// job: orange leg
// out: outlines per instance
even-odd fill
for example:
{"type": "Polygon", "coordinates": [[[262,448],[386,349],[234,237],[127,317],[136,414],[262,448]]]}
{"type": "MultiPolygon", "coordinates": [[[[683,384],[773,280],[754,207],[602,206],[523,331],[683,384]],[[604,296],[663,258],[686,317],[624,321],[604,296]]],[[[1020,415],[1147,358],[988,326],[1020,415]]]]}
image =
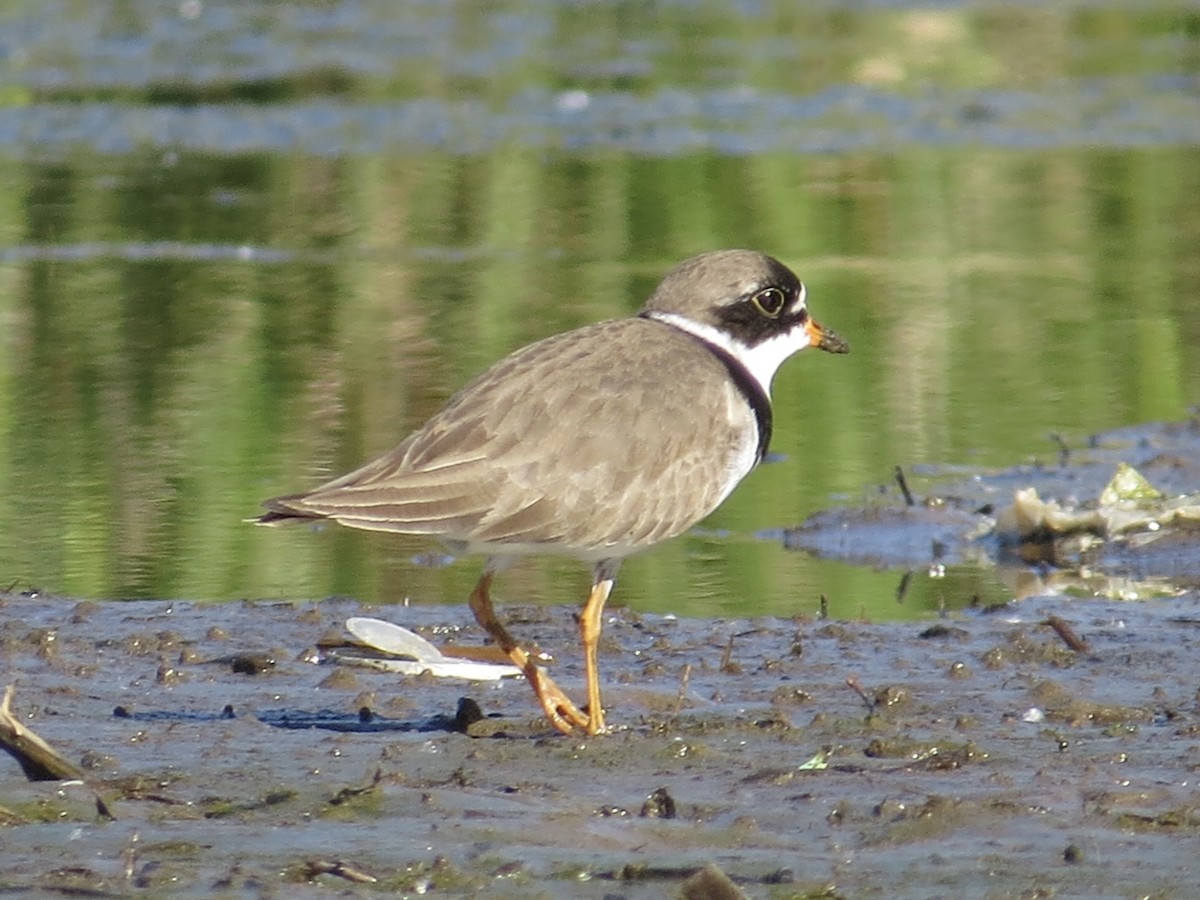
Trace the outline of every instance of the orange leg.
{"type": "Polygon", "coordinates": [[[569,735],[575,728],[583,729],[594,735],[590,717],[582,713],[546,673],[536,666],[527,652],[518,645],[495,614],[489,591],[493,572],[485,570],[469,598],[469,605],[479,625],[483,627],[512,662],[524,672],[547,718],[559,731],[569,735]]]}
{"type": "Polygon", "coordinates": [[[581,614],[580,627],[585,663],[588,703],[588,714],[587,731],[591,736],[603,732],[605,728],[604,712],[601,700],[598,665],[598,644],[602,628],[602,612],[613,585],[613,578],[599,574],[581,614]]]}

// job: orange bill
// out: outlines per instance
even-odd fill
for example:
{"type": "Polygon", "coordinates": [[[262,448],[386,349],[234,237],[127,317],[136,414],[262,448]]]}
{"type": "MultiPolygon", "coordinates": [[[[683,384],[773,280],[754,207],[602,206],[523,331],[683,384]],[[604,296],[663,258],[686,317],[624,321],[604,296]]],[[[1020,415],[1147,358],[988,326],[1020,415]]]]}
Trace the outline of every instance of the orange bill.
{"type": "Polygon", "coordinates": [[[849,344],[843,339],[831,330],[826,329],[810,317],[805,324],[805,328],[810,340],[810,345],[827,352],[843,354],[849,352],[849,344]]]}

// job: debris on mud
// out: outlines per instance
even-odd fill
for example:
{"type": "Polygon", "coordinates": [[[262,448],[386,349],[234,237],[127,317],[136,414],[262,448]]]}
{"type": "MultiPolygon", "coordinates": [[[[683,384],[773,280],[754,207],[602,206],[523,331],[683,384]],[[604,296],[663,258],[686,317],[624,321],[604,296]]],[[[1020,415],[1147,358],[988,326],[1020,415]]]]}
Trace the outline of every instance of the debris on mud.
{"type": "MultiPolygon", "coordinates": [[[[19,721],[12,711],[11,705],[15,692],[13,684],[5,688],[0,704],[0,747],[17,762],[26,778],[31,781],[73,781],[86,785],[86,779],[81,768],[68,760],[39,735],[19,721]]],[[[101,795],[93,789],[97,812],[105,818],[115,818],[101,795]]]]}
{"type": "Polygon", "coordinates": [[[1131,599],[1152,595],[1168,595],[1200,585],[1200,423],[1143,426],[1093,437],[1087,450],[1064,456],[1057,467],[1025,466],[959,479],[940,469],[924,469],[931,493],[918,502],[907,478],[898,478],[900,497],[884,490],[884,502],[818,512],[801,525],[785,532],[784,545],[823,557],[876,566],[914,568],[953,564],[998,566],[1012,583],[1023,582],[1017,596],[1073,590],[1084,595],[1131,599]],[[1024,568],[1035,576],[1033,583],[1011,571],[1024,568]]]}
{"type": "Polygon", "coordinates": [[[16,760],[26,777],[32,781],[52,781],[84,778],[81,769],[64,758],[37,734],[18,721],[10,708],[16,688],[9,684],[5,689],[0,704],[0,748],[16,760]]]}
{"type": "Polygon", "coordinates": [[[521,677],[523,672],[506,661],[499,662],[483,648],[471,654],[463,647],[441,649],[411,630],[387,621],[370,617],[350,617],[345,627],[358,640],[354,643],[340,643],[321,647],[326,659],[339,663],[401,674],[422,675],[477,681],[488,681],[506,677],[521,677]],[[479,656],[492,656],[484,660],[479,656]]]}

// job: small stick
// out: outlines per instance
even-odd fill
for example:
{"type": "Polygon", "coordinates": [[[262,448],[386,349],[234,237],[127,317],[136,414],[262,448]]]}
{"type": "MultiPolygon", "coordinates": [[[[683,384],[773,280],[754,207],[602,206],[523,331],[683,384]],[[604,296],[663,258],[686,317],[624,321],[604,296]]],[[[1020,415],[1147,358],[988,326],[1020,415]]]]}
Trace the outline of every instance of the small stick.
{"type": "Polygon", "coordinates": [[[74,781],[86,785],[94,796],[98,814],[104,818],[116,819],[98,792],[84,779],[82,771],[53,748],[41,737],[21,723],[11,711],[11,705],[15,691],[15,685],[10,685],[5,688],[0,705],[0,750],[5,751],[15,759],[29,781],[48,781],[57,780],[74,781]]]}
{"type": "Polygon", "coordinates": [[[875,702],[867,693],[858,680],[857,676],[852,675],[846,678],[846,683],[862,700],[866,706],[868,711],[872,713],[875,711],[875,702]]]}
{"type": "Polygon", "coordinates": [[[904,497],[907,506],[912,507],[916,505],[914,497],[910,490],[903,470],[900,465],[895,465],[894,470],[895,478],[900,489],[904,497]]]}
{"type": "Polygon", "coordinates": [[[1080,638],[1066,621],[1055,615],[1049,615],[1043,624],[1050,626],[1070,649],[1076,652],[1090,652],[1090,647],[1086,641],[1080,638]]]}
{"type": "Polygon", "coordinates": [[[730,635],[720,661],[719,670],[725,674],[740,674],[740,668],[732,659],[732,655],[734,644],[734,636],[730,635]]]}
{"type": "Polygon", "coordinates": [[[670,720],[673,721],[679,716],[686,700],[688,690],[693,666],[689,663],[684,665],[681,676],[674,710],[671,713],[670,720]]]}
{"type": "Polygon", "coordinates": [[[1049,436],[1051,440],[1057,444],[1059,448],[1059,467],[1067,467],[1071,453],[1071,449],[1066,440],[1058,432],[1052,432],[1049,436]]]}
{"type": "Polygon", "coordinates": [[[308,860],[305,865],[306,873],[310,879],[320,875],[326,874],[341,878],[354,883],[374,883],[378,881],[376,877],[340,860],[308,860]]]}
{"type": "Polygon", "coordinates": [[[29,781],[83,780],[83,771],[66,759],[37,734],[23,725],[10,710],[15,689],[12,684],[5,689],[0,706],[0,748],[7,752],[17,761],[29,781]]]}

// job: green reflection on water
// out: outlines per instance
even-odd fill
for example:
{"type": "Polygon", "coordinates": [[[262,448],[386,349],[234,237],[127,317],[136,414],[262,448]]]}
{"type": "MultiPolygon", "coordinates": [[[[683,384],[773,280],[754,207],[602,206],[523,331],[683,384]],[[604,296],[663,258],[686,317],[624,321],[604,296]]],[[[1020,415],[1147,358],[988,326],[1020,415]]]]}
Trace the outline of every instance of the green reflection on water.
{"type": "MultiPolygon", "coordinates": [[[[23,220],[22,245],[107,249],[6,265],[4,404],[1,569],[11,581],[84,596],[213,598],[347,594],[378,600],[461,601],[477,573],[473,561],[438,570],[411,565],[431,545],[345,531],[259,531],[241,523],[266,495],[305,488],[393,445],[474,373],[515,347],[548,333],[633,311],[669,264],[700,249],[751,243],[791,261],[808,282],[813,312],[853,341],[849,358],[805,353],[785,366],[775,384],[777,462],[754,473],[700,533],[626,563],[617,599],[641,608],[686,613],[812,612],[824,593],[838,615],[893,616],[1000,594],[989,572],[979,571],[938,602],[944,582],[896,607],[897,576],[814,562],[752,534],[797,523],[815,510],[888,481],[893,465],[932,462],[1004,464],[1054,452],[1046,432],[1075,434],[1154,417],[1179,417],[1197,390],[1197,324],[1190,312],[1200,244],[1200,155],[1195,150],[913,153],[884,157],[536,161],[533,152],[510,149],[491,159],[414,158],[331,162],[283,159],[131,161],[101,176],[86,165],[27,166],[10,229],[23,220]],[[220,247],[287,248],[290,258],[261,263],[220,247]],[[124,249],[163,246],[161,258],[124,249]]],[[[501,596],[566,601],[584,594],[586,571],[563,560],[521,564],[501,585],[501,596]]]]}
{"type": "MultiPolygon", "coordinates": [[[[899,463],[1002,465],[1056,453],[1047,432],[1076,436],[1148,418],[1179,418],[1199,394],[1200,150],[1185,146],[1003,150],[978,144],[822,154],[692,152],[650,158],[594,147],[574,152],[552,128],[544,146],[504,140],[478,154],[401,148],[359,156],[131,150],[111,157],[47,151],[49,161],[0,161],[0,248],[15,250],[0,272],[0,581],[90,597],[317,597],[340,592],[372,600],[462,601],[478,573],[474,561],[436,570],[411,563],[430,544],[345,530],[267,531],[242,524],[265,496],[306,488],[390,447],[489,362],[540,336],[635,310],[668,266],[693,253],[722,246],[754,246],[791,262],[807,282],[815,316],[851,340],[850,357],[802,354],[777,377],[775,449],[784,459],[753,474],[700,531],[626,563],[614,600],[640,608],[690,614],[814,613],[824,593],[835,616],[902,617],[1004,595],[990,572],[966,570],[933,580],[919,575],[902,603],[895,598],[899,576],[815,561],[752,535],[797,523],[818,508],[867,496],[899,463]]],[[[1162,3],[1123,8],[888,10],[764,3],[754,16],[721,4],[616,4],[557,9],[548,23],[518,3],[491,14],[445,5],[422,6],[400,25],[393,5],[348,7],[346,28],[420,34],[390,66],[307,70],[299,77],[249,76],[243,84],[167,83],[131,64],[154,88],[14,88],[0,94],[5,105],[98,99],[130,104],[271,103],[322,97],[475,100],[502,110],[526,88],[632,94],[736,86],[797,98],[854,83],[905,96],[928,88],[1025,88],[1092,76],[1195,75],[1195,17],[1162,3]]],[[[500,597],[566,602],[585,593],[587,572],[568,560],[523,562],[501,581],[500,597]]],[[[68,73],[101,65],[76,43],[30,46],[29,71],[61,53],[68,73]]],[[[152,28],[133,14],[118,30],[170,42],[181,24],[152,28]]],[[[260,29],[285,60],[312,37],[260,29]]],[[[981,106],[926,125],[949,129],[989,112],[981,106]]],[[[869,109],[840,133],[869,132],[883,114],[869,109]]]]}

